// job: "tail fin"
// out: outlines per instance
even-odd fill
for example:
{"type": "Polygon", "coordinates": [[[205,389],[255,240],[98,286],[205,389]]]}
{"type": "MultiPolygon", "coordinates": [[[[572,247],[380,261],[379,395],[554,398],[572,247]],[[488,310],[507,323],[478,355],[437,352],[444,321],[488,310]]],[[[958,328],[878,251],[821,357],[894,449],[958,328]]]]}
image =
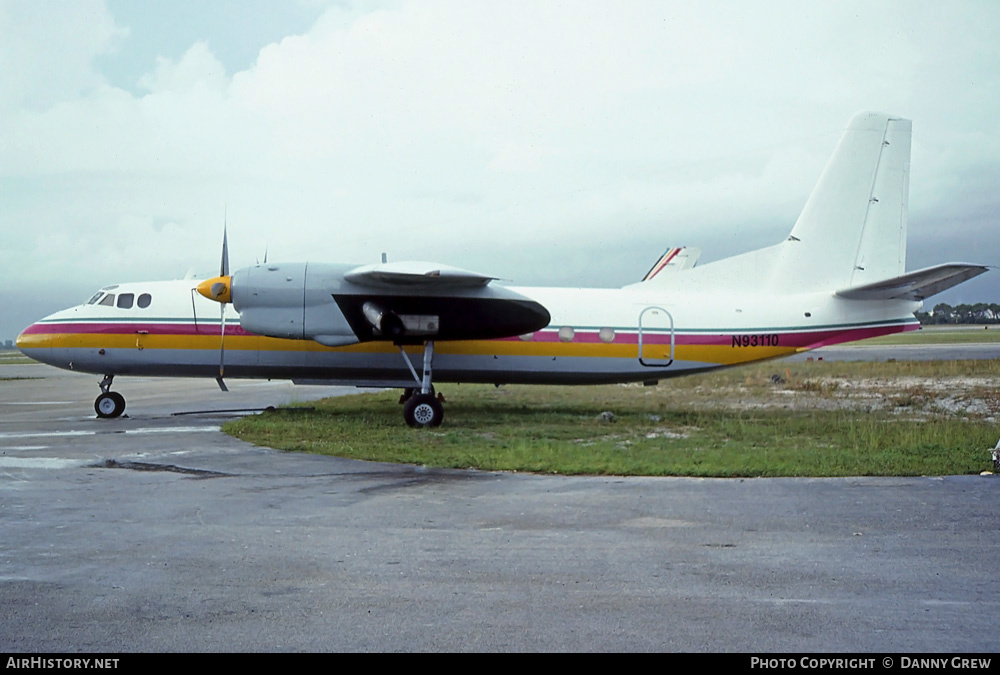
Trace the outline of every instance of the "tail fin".
{"type": "Polygon", "coordinates": [[[773,271],[779,280],[800,290],[832,290],[862,285],[901,275],[905,268],[911,134],[911,121],[876,113],[861,113],[852,120],[794,226],[773,271]]]}
{"type": "Polygon", "coordinates": [[[777,293],[831,291],[861,286],[901,275],[905,266],[911,121],[883,114],[860,113],[852,119],[787,239],[779,244],[700,266],[682,275],[672,275],[672,282],[705,289],[730,290],[738,279],[754,279],[756,289],[767,288],[777,293]]]}

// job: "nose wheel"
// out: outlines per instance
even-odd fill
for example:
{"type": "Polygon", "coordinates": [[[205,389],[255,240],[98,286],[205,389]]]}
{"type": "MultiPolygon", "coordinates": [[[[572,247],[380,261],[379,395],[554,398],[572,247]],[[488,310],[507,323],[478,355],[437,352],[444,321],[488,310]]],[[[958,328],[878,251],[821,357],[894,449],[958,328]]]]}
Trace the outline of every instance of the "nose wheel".
{"type": "Polygon", "coordinates": [[[94,405],[95,410],[99,418],[116,418],[122,415],[125,409],[126,404],[124,396],[117,392],[110,391],[110,387],[113,380],[113,375],[106,375],[104,379],[99,383],[102,392],[96,399],[94,405]]]}

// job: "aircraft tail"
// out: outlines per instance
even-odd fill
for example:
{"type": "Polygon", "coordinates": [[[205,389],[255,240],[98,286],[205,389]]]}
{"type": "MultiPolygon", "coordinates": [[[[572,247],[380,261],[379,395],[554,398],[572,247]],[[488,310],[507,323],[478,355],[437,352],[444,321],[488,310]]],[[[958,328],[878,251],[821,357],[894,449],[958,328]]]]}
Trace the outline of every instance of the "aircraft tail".
{"type": "Polygon", "coordinates": [[[905,268],[911,137],[911,121],[878,113],[861,113],[851,121],[786,241],[780,247],[780,254],[775,262],[775,281],[799,290],[835,290],[863,285],[902,275],[905,268]]]}
{"type": "Polygon", "coordinates": [[[682,274],[658,275],[654,281],[679,289],[732,292],[746,286],[779,294],[827,292],[843,298],[861,300],[921,300],[989,270],[986,266],[953,262],[905,274],[911,133],[911,121],[880,113],[864,112],[853,117],[785,242],[689,269],[682,274]]]}
{"type": "Polygon", "coordinates": [[[911,121],[883,114],[866,112],[859,114],[852,119],[787,239],[780,244],[700,266],[679,277],[702,288],[729,289],[735,283],[752,280],[755,288],[768,288],[777,293],[829,291],[834,292],[899,276],[905,269],[911,121]]]}
{"type": "Polygon", "coordinates": [[[987,271],[987,266],[965,263],[947,263],[905,274],[911,133],[911,121],[878,113],[861,113],[852,120],[792,230],[775,269],[781,282],[802,290],[834,290],[838,297],[865,300],[898,300],[921,301],[987,271]]]}
{"type": "Polygon", "coordinates": [[[948,263],[912,272],[881,281],[839,290],[835,294],[840,297],[864,300],[900,300],[921,301],[990,270],[989,266],[965,263],[948,263]]]}

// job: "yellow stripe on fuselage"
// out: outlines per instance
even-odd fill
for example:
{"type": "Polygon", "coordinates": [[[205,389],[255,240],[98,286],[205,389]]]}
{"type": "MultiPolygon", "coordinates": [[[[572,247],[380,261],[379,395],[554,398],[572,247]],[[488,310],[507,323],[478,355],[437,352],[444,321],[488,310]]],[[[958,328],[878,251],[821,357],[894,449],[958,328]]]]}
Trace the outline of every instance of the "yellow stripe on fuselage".
{"type": "MultiPolygon", "coordinates": [[[[218,350],[220,346],[220,335],[165,335],[135,334],[52,333],[21,335],[17,343],[20,349],[93,349],[218,350]]],[[[638,355],[637,344],[530,341],[520,340],[481,340],[477,341],[445,341],[436,343],[436,353],[471,356],[503,356],[636,359],[638,355]]],[[[397,352],[397,347],[385,342],[369,342],[343,347],[325,347],[313,341],[272,338],[260,336],[233,335],[225,338],[225,350],[372,354],[397,352]]],[[[723,365],[731,365],[793,354],[799,351],[794,347],[762,346],[734,348],[726,345],[678,345],[674,349],[674,360],[723,365]]],[[[644,359],[663,360],[669,358],[668,346],[658,344],[644,346],[644,359]]],[[[422,346],[404,347],[409,354],[421,354],[422,346]]]]}

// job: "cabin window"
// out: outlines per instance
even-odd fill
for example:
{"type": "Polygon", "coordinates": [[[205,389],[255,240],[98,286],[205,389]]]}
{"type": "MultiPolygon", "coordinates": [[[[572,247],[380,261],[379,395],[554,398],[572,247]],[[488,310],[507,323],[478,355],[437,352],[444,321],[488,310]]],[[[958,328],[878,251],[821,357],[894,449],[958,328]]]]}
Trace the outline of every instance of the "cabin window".
{"type": "Polygon", "coordinates": [[[118,295],[117,307],[123,309],[131,309],[133,305],[134,299],[134,293],[123,293],[118,295]]]}
{"type": "Polygon", "coordinates": [[[607,327],[603,327],[598,331],[599,338],[602,342],[609,343],[613,342],[615,338],[615,332],[613,328],[607,327]]]}
{"type": "Polygon", "coordinates": [[[98,304],[102,306],[107,306],[112,307],[114,306],[115,294],[111,293],[105,295],[98,304]]]}
{"type": "Polygon", "coordinates": [[[91,297],[87,302],[86,304],[95,304],[99,298],[103,295],[103,291],[99,291],[91,297]]]}
{"type": "Polygon", "coordinates": [[[151,295],[147,293],[144,293],[139,295],[136,303],[139,308],[146,308],[150,305],[151,301],[151,295]]]}
{"type": "Polygon", "coordinates": [[[575,332],[573,328],[569,326],[564,326],[559,329],[558,334],[560,341],[567,342],[572,341],[575,335],[575,332]]]}

